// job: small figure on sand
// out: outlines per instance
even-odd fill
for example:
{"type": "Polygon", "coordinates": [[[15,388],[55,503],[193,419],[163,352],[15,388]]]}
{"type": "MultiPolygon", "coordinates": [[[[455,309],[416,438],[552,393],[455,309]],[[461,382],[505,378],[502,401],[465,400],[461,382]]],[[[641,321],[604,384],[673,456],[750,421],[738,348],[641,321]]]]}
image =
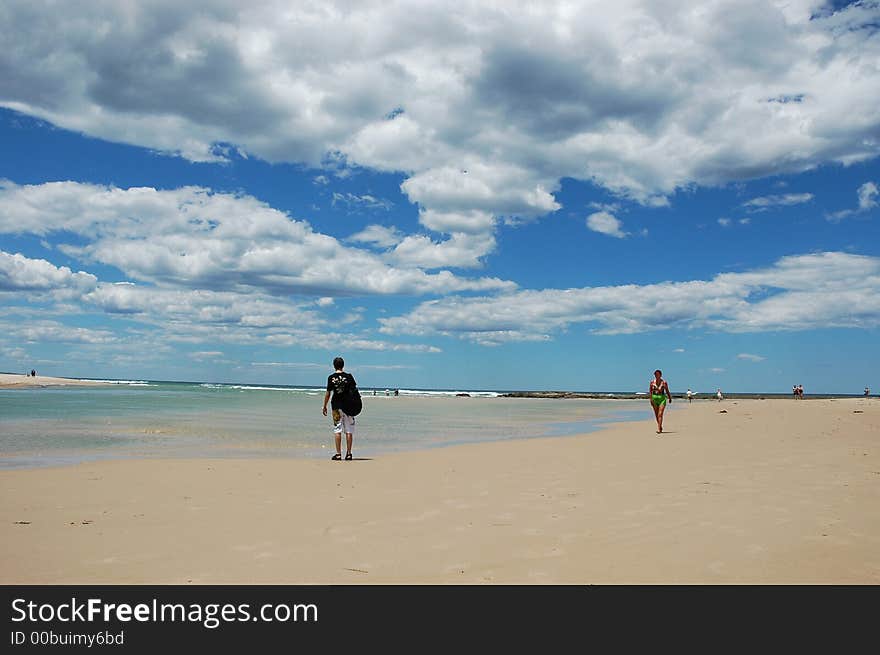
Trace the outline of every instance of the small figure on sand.
{"type": "Polygon", "coordinates": [[[870,395],[870,389],[867,385],[864,390],[864,396],[867,397],[870,395]]]}
{"type": "Polygon", "coordinates": [[[651,381],[649,387],[650,400],[657,424],[657,435],[663,432],[663,417],[667,402],[671,403],[672,399],[668,384],[662,377],[662,371],[658,369],[654,371],[654,377],[651,381]]]}
{"type": "Polygon", "coordinates": [[[718,401],[720,402],[723,398],[722,390],[719,387],[716,392],[716,396],[718,401]]]}
{"type": "Polygon", "coordinates": [[[804,390],[802,385],[798,383],[797,388],[797,397],[802,400],[804,395],[804,390]]]}
{"type": "Polygon", "coordinates": [[[30,373],[30,374],[32,377],[36,377],[36,373],[34,369],[32,369],[30,373]]]}
{"type": "Polygon", "coordinates": [[[686,394],[688,402],[691,403],[694,395],[691,389],[689,388],[688,387],[686,394]]]}

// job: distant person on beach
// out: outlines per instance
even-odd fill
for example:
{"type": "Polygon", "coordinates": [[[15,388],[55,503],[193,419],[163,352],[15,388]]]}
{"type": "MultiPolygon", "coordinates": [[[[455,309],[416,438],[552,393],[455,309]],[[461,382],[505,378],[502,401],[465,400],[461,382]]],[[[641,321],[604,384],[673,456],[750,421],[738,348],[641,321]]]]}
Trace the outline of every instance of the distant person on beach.
{"type": "Polygon", "coordinates": [[[867,397],[870,395],[870,389],[867,385],[864,390],[864,396],[867,397]]]}
{"type": "Polygon", "coordinates": [[[797,387],[797,395],[799,399],[803,399],[804,394],[804,390],[802,385],[800,383],[797,387]]]}
{"type": "Polygon", "coordinates": [[[32,369],[30,374],[32,377],[36,377],[36,373],[35,370],[32,369]]]}
{"type": "Polygon", "coordinates": [[[663,433],[663,417],[667,402],[672,403],[672,397],[667,383],[662,377],[662,371],[658,369],[654,371],[654,377],[651,381],[649,387],[650,400],[657,424],[657,434],[663,433]]]}
{"type": "Polygon", "coordinates": [[[689,388],[688,388],[686,393],[688,402],[692,402],[693,395],[694,395],[691,389],[689,388]]]}
{"type": "Polygon", "coordinates": [[[793,385],[792,390],[793,395],[796,400],[798,397],[798,392],[797,385],[793,385]]]}
{"type": "Polygon", "coordinates": [[[351,416],[344,411],[343,407],[350,392],[356,389],[356,382],[353,376],[343,370],[345,364],[342,357],[336,357],[333,361],[334,373],[328,376],[326,391],[323,403],[322,414],[327,417],[327,410],[328,400],[331,405],[336,454],[330,459],[335,460],[342,460],[341,445],[342,433],[345,432],[347,449],[344,460],[352,460],[352,446],[356,423],[355,416],[351,416]]]}
{"type": "Polygon", "coordinates": [[[719,402],[723,399],[723,395],[721,390],[722,389],[718,388],[716,394],[717,399],[719,402]]]}

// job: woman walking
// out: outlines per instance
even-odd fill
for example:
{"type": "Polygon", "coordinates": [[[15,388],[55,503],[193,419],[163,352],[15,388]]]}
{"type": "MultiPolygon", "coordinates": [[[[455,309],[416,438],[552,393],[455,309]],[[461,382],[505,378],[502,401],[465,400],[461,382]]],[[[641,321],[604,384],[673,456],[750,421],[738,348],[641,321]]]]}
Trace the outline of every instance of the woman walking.
{"type": "Polygon", "coordinates": [[[662,371],[658,369],[654,371],[654,379],[652,379],[649,388],[650,400],[657,424],[657,435],[663,432],[663,417],[666,407],[667,401],[671,403],[672,399],[668,384],[662,377],[662,371]]]}

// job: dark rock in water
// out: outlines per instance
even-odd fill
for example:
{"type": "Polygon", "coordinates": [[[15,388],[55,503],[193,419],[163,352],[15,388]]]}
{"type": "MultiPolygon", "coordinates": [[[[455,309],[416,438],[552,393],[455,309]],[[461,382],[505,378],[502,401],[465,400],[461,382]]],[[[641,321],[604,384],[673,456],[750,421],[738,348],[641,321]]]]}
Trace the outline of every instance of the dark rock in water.
{"type": "Polygon", "coordinates": [[[466,393],[458,393],[457,392],[456,397],[470,397],[470,394],[466,393]]]}

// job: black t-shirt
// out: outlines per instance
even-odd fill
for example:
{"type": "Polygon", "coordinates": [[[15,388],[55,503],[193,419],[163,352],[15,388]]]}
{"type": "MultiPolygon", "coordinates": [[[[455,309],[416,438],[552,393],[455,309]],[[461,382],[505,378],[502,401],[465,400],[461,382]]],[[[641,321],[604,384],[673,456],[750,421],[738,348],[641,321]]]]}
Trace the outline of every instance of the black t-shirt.
{"type": "Polygon", "coordinates": [[[337,371],[328,376],[327,387],[327,392],[332,392],[331,405],[331,409],[341,409],[338,406],[338,400],[350,389],[355,387],[356,383],[354,378],[350,373],[337,371]]]}

